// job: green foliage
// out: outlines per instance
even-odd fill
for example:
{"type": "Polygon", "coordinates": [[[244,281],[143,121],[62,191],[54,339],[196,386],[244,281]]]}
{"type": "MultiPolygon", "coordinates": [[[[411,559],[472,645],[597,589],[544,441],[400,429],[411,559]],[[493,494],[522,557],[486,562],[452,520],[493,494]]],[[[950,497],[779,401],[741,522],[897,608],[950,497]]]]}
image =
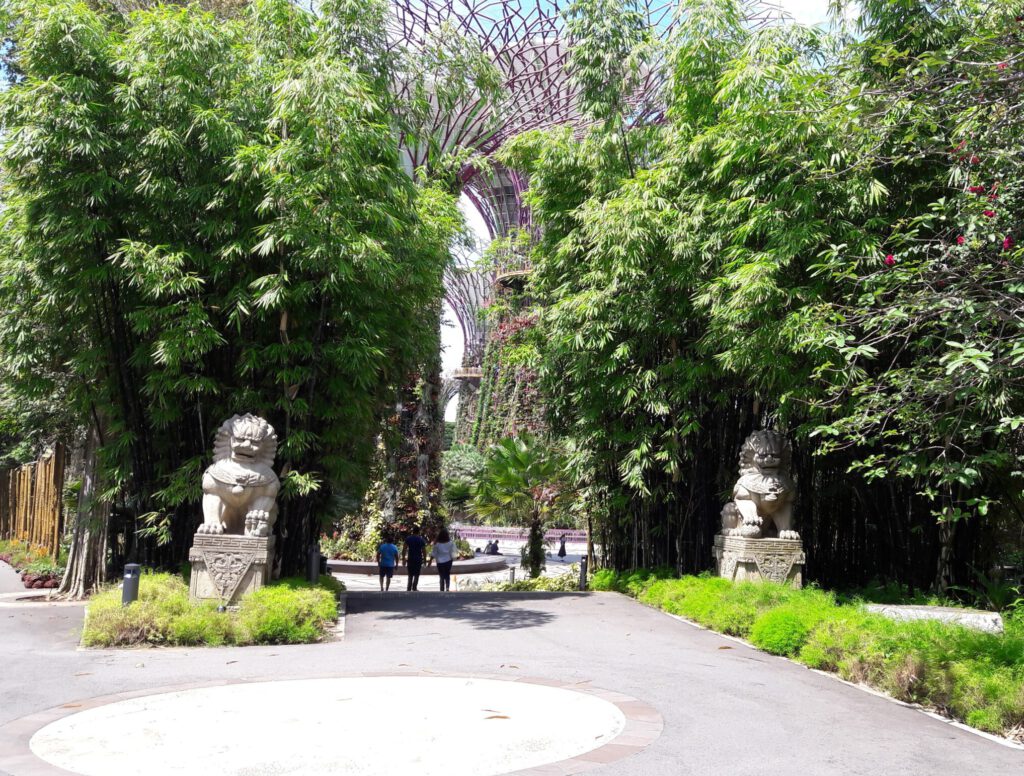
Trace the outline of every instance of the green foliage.
{"type": "Polygon", "coordinates": [[[550,592],[573,592],[578,591],[579,579],[579,564],[574,564],[564,573],[552,577],[540,576],[508,582],[497,583],[486,585],[483,589],[501,592],[531,592],[535,591],[550,592]]]}
{"type": "Polygon", "coordinates": [[[472,490],[484,467],[485,459],[472,445],[456,444],[442,454],[441,473],[444,498],[449,505],[458,506],[466,504],[472,496],[472,490]]]}
{"type": "Polygon", "coordinates": [[[750,639],[755,646],[773,654],[791,656],[796,654],[804,644],[811,630],[811,624],[798,612],[786,607],[780,607],[768,611],[758,617],[751,628],[750,639]]]}
{"type": "Polygon", "coordinates": [[[473,509],[478,515],[500,524],[528,524],[529,536],[522,550],[521,566],[534,578],[539,576],[545,565],[544,521],[550,514],[558,501],[565,496],[564,464],[555,450],[527,432],[521,432],[516,438],[505,438],[489,449],[483,468],[474,487],[473,509]]]}
{"type": "MultiPolygon", "coordinates": [[[[692,503],[694,492],[726,489],[708,471],[731,469],[734,443],[719,430],[767,422],[794,433],[816,475],[816,488],[857,477],[862,489],[885,480],[884,519],[916,525],[976,518],[1009,523],[1019,514],[1024,440],[1024,388],[1019,379],[1024,352],[1024,324],[1019,317],[1023,161],[1020,99],[1019,22],[1008,4],[864,2],[854,35],[779,24],[758,28],[744,21],[750,5],[739,0],[683,0],[670,50],[650,61],[667,79],[667,122],[630,131],[599,120],[582,139],[563,129],[513,138],[500,153],[503,162],[529,175],[528,205],[543,237],[533,253],[532,295],[541,303],[539,369],[555,432],[570,437],[582,452],[572,460],[574,478],[592,491],[613,542],[627,559],[633,536],[662,536],[677,529],[663,517],[655,531],[630,529],[646,514],[663,514],[675,503],[692,503]]],[[[627,1],[579,0],[570,5],[568,22],[578,38],[572,60],[585,103],[596,118],[613,115],[644,35],[627,1]]],[[[678,560],[652,541],[650,562],[678,560]]]]}
{"type": "Polygon", "coordinates": [[[658,580],[654,572],[639,571],[627,576],[604,570],[593,575],[592,589],[629,591],[645,603],[687,618],[712,629],[750,639],[754,645],[773,653],[790,657],[813,668],[836,672],[847,680],[872,685],[901,700],[927,705],[989,732],[1006,735],[1017,732],[1024,719],[1024,607],[1005,616],[1006,633],[995,635],[934,621],[895,622],[866,612],[859,603],[838,604],[832,594],[812,587],[800,590],[773,584],[734,583],[715,577],[688,577],[658,580]]]}
{"type": "Polygon", "coordinates": [[[337,611],[333,586],[313,587],[301,580],[286,580],[279,584],[266,586],[244,597],[238,613],[238,624],[250,643],[265,644],[283,644],[315,642],[323,638],[329,625],[337,620],[337,611]]]}
{"type": "Polygon", "coordinates": [[[542,521],[563,494],[561,458],[546,444],[526,431],[516,437],[503,439],[487,451],[486,460],[474,488],[473,510],[482,517],[506,524],[523,524],[542,521]]]}
{"type": "Polygon", "coordinates": [[[319,585],[315,587],[300,579],[284,579],[243,597],[238,612],[219,613],[215,601],[194,602],[189,599],[187,583],[178,575],[146,573],[140,579],[139,599],[125,608],[121,603],[121,591],[115,587],[95,595],[89,603],[82,639],[83,645],[91,647],[154,645],[205,646],[304,643],[316,642],[325,638],[331,625],[337,618],[336,597],[342,583],[329,577],[322,577],[319,585]]]}
{"type": "Polygon", "coordinates": [[[213,430],[233,412],[252,411],[267,417],[279,432],[283,481],[282,527],[301,542],[314,533],[335,491],[360,493],[367,481],[380,422],[403,379],[437,348],[436,317],[449,245],[463,223],[451,191],[409,177],[399,154],[387,59],[354,63],[350,40],[384,40],[384,17],[342,2],[327,4],[317,18],[287,0],[256,0],[238,15],[214,16],[198,6],[159,5],[128,15],[67,0],[17,1],[10,4],[17,67],[25,77],[0,95],[3,126],[0,250],[0,383],[0,424],[8,401],[27,411],[34,402],[68,411],[75,426],[98,425],[103,436],[104,488],[139,515],[153,513],[147,541],[156,542],[190,529],[202,463],[208,457],[213,430]]]}
{"type": "Polygon", "coordinates": [[[599,569],[591,575],[588,585],[590,589],[597,591],[611,591],[624,593],[639,598],[652,585],[659,580],[671,579],[676,576],[673,569],[664,567],[652,569],[638,569],[625,573],[616,572],[610,569],[599,569]]]}
{"type": "Polygon", "coordinates": [[[34,565],[48,565],[52,563],[45,548],[39,547],[17,540],[0,540],[0,558],[17,570],[25,570],[34,565]]]}

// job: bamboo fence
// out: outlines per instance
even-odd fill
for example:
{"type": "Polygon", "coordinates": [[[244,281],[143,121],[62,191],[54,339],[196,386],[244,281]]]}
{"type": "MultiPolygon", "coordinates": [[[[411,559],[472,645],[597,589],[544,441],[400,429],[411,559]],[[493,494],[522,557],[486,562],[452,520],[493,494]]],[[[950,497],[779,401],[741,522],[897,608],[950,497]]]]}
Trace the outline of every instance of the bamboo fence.
{"type": "Polygon", "coordinates": [[[0,470],[0,539],[22,541],[45,548],[55,559],[58,553],[63,525],[62,495],[66,460],[65,446],[58,444],[52,451],[34,463],[15,468],[0,470]]]}

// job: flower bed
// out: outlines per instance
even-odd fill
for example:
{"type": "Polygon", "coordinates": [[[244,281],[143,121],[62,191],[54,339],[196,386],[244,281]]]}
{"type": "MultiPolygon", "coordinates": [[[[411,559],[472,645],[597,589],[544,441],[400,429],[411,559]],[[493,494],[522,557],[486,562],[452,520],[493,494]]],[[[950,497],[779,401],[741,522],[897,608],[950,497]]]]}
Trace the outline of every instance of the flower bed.
{"type": "Polygon", "coordinates": [[[1004,613],[1005,634],[994,635],[935,621],[897,622],[866,612],[862,602],[840,604],[833,593],[814,588],[798,590],[775,584],[734,583],[714,577],[669,578],[665,572],[640,571],[625,576],[603,569],[592,576],[591,589],[624,592],[647,604],[684,617],[716,631],[742,637],[761,649],[881,690],[902,701],[918,703],[983,730],[1024,741],[1024,606],[1004,613]]]}
{"type": "Polygon", "coordinates": [[[54,561],[45,549],[33,546],[27,543],[14,540],[0,541],[0,560],[9,564],[19,573],[25,587],[31,589],[52,589],[58,587],[64,572],[64,564],[54,561]]]}

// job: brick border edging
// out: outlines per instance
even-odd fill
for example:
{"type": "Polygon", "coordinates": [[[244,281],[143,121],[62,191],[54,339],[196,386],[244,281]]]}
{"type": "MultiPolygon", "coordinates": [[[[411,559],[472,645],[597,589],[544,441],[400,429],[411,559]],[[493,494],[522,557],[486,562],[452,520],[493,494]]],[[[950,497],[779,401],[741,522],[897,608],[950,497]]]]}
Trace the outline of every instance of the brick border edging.
{"type": "Polygon", "coordinates": [[[597,697],[617,707],[626,719],[623,728],[609,743],[570,758],[524,769],[507,772],[500,776],[563,776],[580,773],[628,757],[641,751],[659,738],[664,728],[663,718],[655,708],[632,696],[600,688],[581,686],[581,682],[572,682],[533,677],[512,677],[496,674],[452,674],[423,671],[377,671],[342,674],[301,676],[273,679],[230,679],[172,685],[115,693],[66,703],[16,719],[0,727],[0,767],[13,776],[81,776],[44,761],[32,752],[29,743],[33,735],[48,724],[82,711],[141,697],[230,685],[325,679],[400,677],[428,677],[481,679],[531,684],[568,690],[597,697]]]}

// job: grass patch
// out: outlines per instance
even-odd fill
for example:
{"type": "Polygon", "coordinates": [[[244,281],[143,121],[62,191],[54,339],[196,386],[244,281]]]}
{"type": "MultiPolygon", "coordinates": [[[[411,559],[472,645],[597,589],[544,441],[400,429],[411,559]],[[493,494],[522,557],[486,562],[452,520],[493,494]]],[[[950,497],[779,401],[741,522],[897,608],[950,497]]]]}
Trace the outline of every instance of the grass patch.
{"type": "Polygon", "coordinates": [[[344,586],[332,577],[321,577],[321,582],[314,586],[301,579],[286,579],[271,584],[242,598],[237,612],[217,613],[217,602],[197,602],[190,600],[187,585],[179,575],[152,573],[141,576],[138,600],[126,607],[121,605],[121,590],[115,587],[93,596],[88,608],[81,642],[87,647],[100,647],[154,645],[177,646],[208,646],[310,643],[322,640],[337,618],[336,595],[344,586]]]}
{"type": "Polygon", "coordinates": [[[896,622],[867,612],[858,599],[844,596],[839,602],[832,593],[811,587],[799,590],[776,584],[735,583],[709,576],[668,579],[664,571],[641,571],[623,575],[603,570],[592,576],[591,589],[623,591],[643,602],[721,632],[746,638],[763,650],[792,658],[813,668],[834,672],[846,679],[879,688],[898,699],[930,707],[980,729],[997,734],[1020,737],[1024,726],[1024,606],[1003,614],[1006,633],[995,635],[935,621],[896,622]]]}

